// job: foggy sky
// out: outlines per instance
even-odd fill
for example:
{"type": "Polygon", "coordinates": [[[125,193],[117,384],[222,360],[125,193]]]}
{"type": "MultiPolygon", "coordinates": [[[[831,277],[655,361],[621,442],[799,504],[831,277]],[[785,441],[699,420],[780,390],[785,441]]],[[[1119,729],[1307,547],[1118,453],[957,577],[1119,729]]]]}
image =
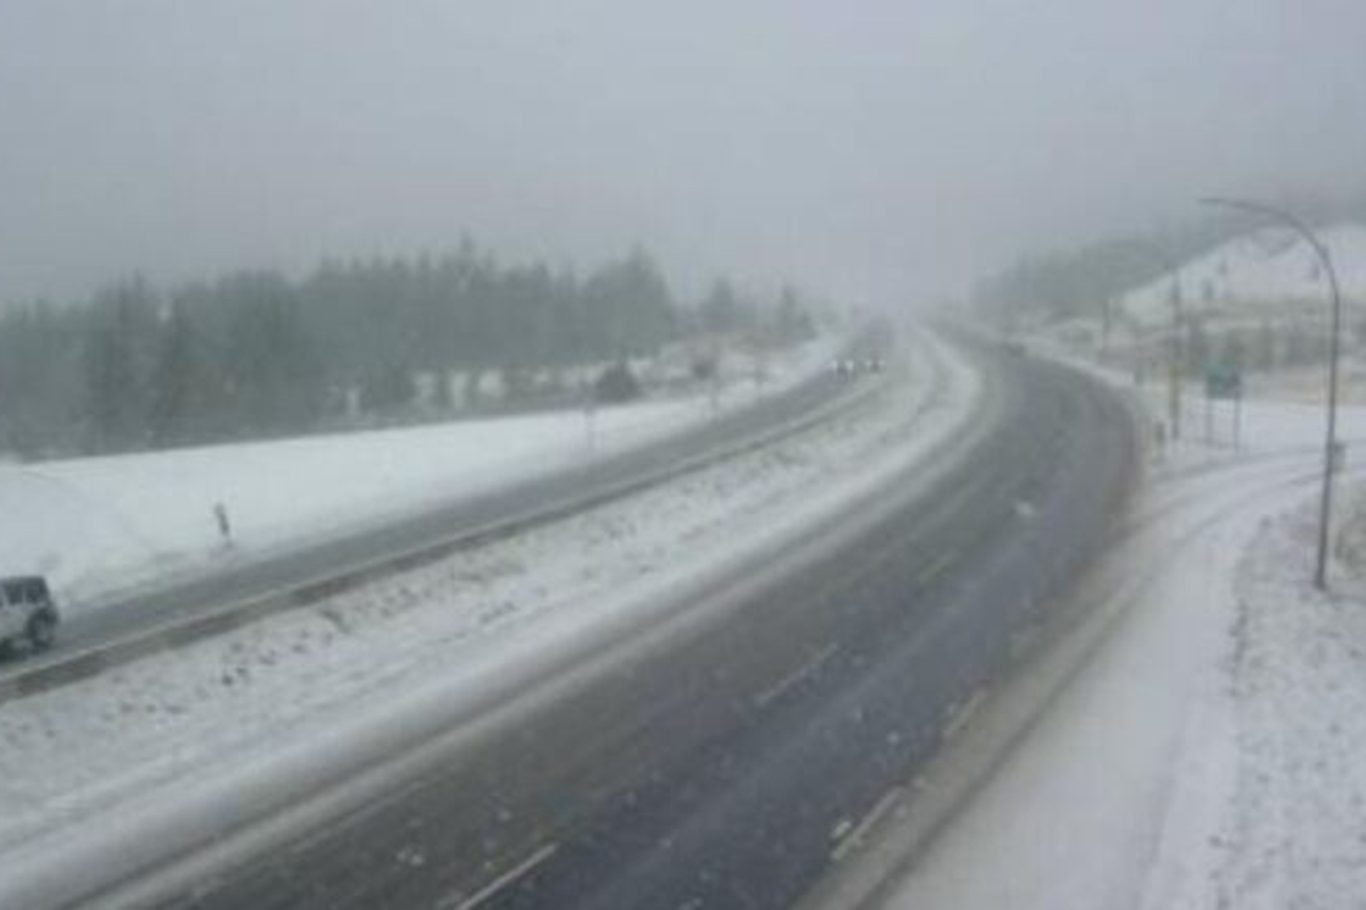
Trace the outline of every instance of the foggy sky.
{"type": "Polygon", "coordinates": [[[1366,4],[1355,0],[744,0],[446,0],[0,0],[0,298],[85,295],[100,281],[135,271],[173,280],[243,266],[303,267],[322,257],[437,251],[454,246],[463,230],[506,255],[588,264],[641,242],[688,291],[722,270],[759,283],[787,278],[850,301],[897,304],[961,290],[971,279],[1020,253],[1196,214],[1192,199],[1206,193],[1280,194],[1366,187],[1366,4]]]}

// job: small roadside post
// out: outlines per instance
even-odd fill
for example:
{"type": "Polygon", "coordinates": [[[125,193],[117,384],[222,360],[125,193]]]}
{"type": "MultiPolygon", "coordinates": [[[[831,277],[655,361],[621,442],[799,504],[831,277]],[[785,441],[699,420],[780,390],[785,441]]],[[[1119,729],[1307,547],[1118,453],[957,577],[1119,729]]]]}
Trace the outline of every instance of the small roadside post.
{"type": "Polygon", "coordinates": [[[1111,296],[1107,295],[1102,298],[1101,305],[1101,318],[1098,354],[1098,360],[1102,363],[1108,362],[1109,356],[1109,347],[1113,318],[1112,310],[1114,303],[1111,296]]]}
{"type": "Polygon", "coordinates": [[[1214,396],[1207,379],[1204,400],[1204,418],[1203,422],[1204,426],[1204,440],[1206,445],[1213,445],[1214,440],[1213,435],[1214,428],[1213,423],[1213,404],[1214,396]]]}
{"type": "Polygon", "coordinates": [[[1240,380],[1236,392],[1234,399],[1234,417],[1233,440],[1234,450],[1240,449],[1241,435],[1241,415],[1242,385],[1240,380]]]}
{"type": "Polygon", "coordinates": [[[595,455],[597,447],[596,419],[597,405],[597,397],[595,385],[590,381],[585,381],[583,385],[583,406],[582,411],[584,420],[585,438],[587,455],[591,458],[595,455]]]}
{"type": "Polygon", "coordinates": [[[213,504],[212,510],[215,523],[222,543],[225,548],[231,548],[233,544],[231,523],[226,506],[221,500],[213,504]]]}

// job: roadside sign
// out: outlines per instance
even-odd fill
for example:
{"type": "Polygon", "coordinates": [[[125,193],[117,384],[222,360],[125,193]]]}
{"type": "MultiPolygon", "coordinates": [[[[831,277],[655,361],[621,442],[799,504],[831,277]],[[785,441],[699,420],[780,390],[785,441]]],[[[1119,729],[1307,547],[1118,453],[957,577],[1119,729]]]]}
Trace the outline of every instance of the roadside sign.
{"type": "Polygon", "coordinates": [[[1221,400],[1232,402],[1233,407],[1232,442],[1235,449],[1241,445],[1241,404],[1243,393],[1242,375],[1238,365],[1229,363],[1221,363],[1208,368],[1205,374],[1205,434],[1207,442],[1214,442],[1214,413],[1213,402],[1221,400]]]}
{"type": "Polygon", "coordinates": [[[1231,365],[1222,364],[1210,368],[1205,374],[1205,384],[1206,396],[1211,399],[1234,399],[1241,398],[1242,392],[1242,379],[1240,371],[1231,365]]]}

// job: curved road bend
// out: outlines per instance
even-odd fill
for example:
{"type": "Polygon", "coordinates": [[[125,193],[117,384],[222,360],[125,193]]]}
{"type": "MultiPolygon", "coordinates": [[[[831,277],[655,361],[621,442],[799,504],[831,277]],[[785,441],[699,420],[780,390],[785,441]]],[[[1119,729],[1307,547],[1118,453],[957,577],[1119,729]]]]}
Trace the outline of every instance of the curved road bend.
{"type": "Polygon", "coordinates": [[[576,684],[555,688],[537,713],[449,756],[439,768],[326,827],[165,900],[165,906],[231,907],[660,908],[787,908],[828,868],[840,842],[892,787],[905,785],[936,748],[950,712],[1011,659],[1012,645],[1100,545],[1120,511],[1132,479],[1135,441],[1124,405],[1085,377],[1034,359],[979,351],[996,406],[991,430],[928,491],[885,493],[846,523],[854,530],[823,529],[777,570],[733,581],[715,597],[727,603],[715,619],[601,659],[605,669],[576,684]]]}

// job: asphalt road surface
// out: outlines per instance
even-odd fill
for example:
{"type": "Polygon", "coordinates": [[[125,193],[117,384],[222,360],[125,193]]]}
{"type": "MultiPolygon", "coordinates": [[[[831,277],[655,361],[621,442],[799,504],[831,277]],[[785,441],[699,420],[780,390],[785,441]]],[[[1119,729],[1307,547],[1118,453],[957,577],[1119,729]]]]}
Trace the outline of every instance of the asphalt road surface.
{"type": "Polygon", "coordinates": [[[677,622],[602,656],[590,670],[559,682],[512,721],[491,721],[439,763],[358,810],[164,899],[164,906],[234,907],[659,908],[788,908],[829,868],[843,841],[892,787],[905,786],[936,748],[951,712],[1012,659],[1013,649],[1104,540],[1132,480],[1135,443],[1124,405],[1088,379],[1031,358],[996,353],[986,374],[995,406],[988,434],[927,491],[910,476],[838,527],[820,529],[777,564],[720,584],[706,600],[705,620],[677,622]]]}
{"type": "Polygon", "coordinates": [[[430,509],[382,526],[370,527],[255,559],[209,575],[176,579],[113,598],[63,624],[54,660],[62,654],[162,624],[170,620],[308,582],[390,554],[404,553],[429,543],[486,527],[497,521],[538,511],[548,506],[576,501],[636,478],[647,478],[674,465],[789,423],[849,392],[850,382],[822,372],[785,391],[740,410],[729,412],[684,434],[512,487],[444,502],[438,496],[430,509]]]}

